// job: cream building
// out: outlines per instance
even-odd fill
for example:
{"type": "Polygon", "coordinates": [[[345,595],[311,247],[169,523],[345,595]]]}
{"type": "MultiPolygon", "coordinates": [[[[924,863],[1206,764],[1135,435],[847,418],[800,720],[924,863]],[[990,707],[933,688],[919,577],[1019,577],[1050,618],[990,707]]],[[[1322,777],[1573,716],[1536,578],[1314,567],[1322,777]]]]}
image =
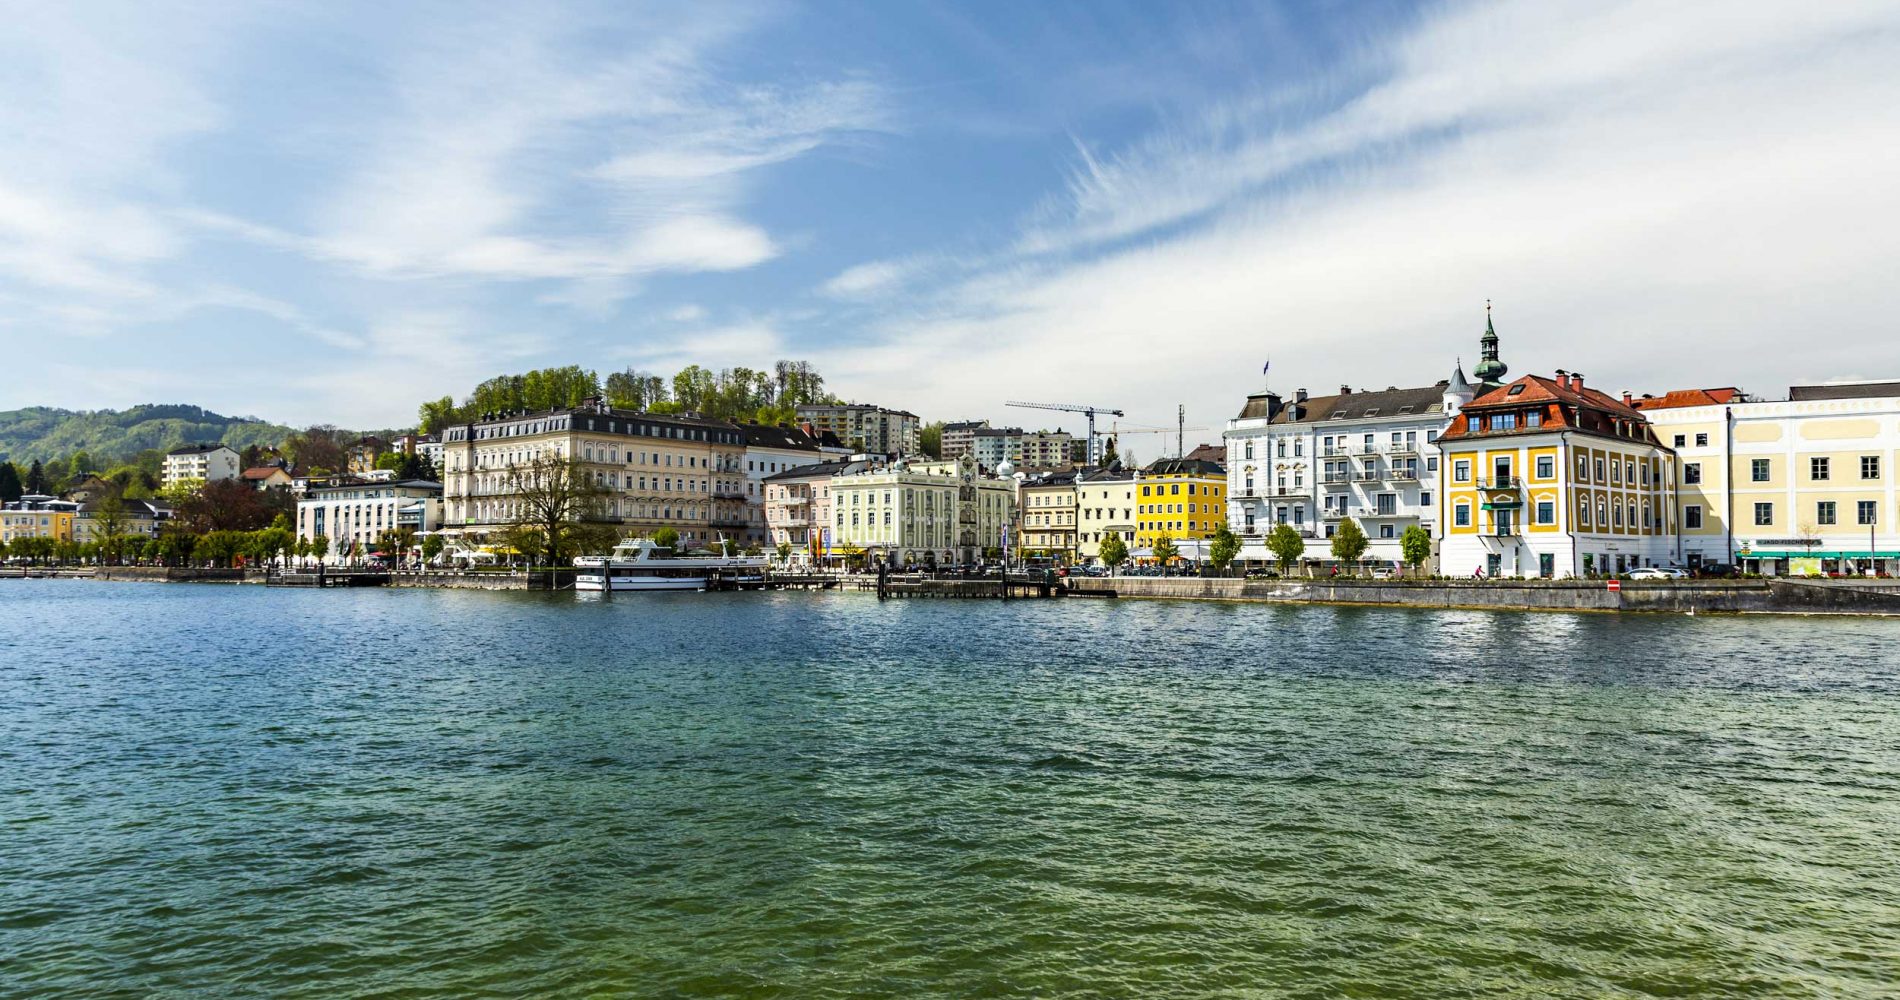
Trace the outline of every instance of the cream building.
{"type": "Polygon", "coordinates": [[[1046,557],[1063,566],[1075,563],[1078,527],[1077,472],[1070,471],[1049,473],[1024,479],[1019,486],[1020,549],[1025,556],[1046,557]]]}
{"type": "Polygon", "coordinates": [[[166,488],[191,480],[206,482],[234,478],[240,474],[240,457],[237,451],[225,445],[201,444],[174,449],[164,456],[161,472],[161,485],[166,488]]]}
{"type": "Polygon", "coordinates": [[[1644,566],[1667,566],[1678,562],[1675,501],[1676,453],[1659,441],[1643,413],[1584,384],[1583,377],[1558,370],[1554,379],[1528,375],[1477,397],[1461,409],[1439,441],[1441,510],[1440,572],[1450,575],[1565,578],[1581,575],[1609,575],[1644,566]]]}
{"type": "Polygon", "coordinates": [[[972,564],[984,558],[986,550],[1004,548],[1016,510],[1015,482],[980,475],[974,456],[966,454],[951,462],[902,463],[835,476],[830,483],[833,554],[852,548],[861,549],[868,558],[897,566],[920,564],[972,564]]]}
{"type": "Polygon", "coordinates": [[[1077,532],[1077,558],[1082,563],[1100,564],[1100,543],[1111,535],[1119,536],[1131,553],[1135,547],[1138,527],[1137,472],[1115,468],[1094,471],[1081,476],[1076,486],[1077,532]]]}
{"type": "Polygon", "coordinates": [[[1754,400],[1733,389],[1688,390],[1631,400],[1680,455],[1676,487],[1680,495],[1682,565],[1726,564],[1769,575],[1833,573],[1900,572],[1900,501],[1894,468],[1900,460],[1900,381],[1791,387],[1788,400],[1754,400]]]}
{"type": "Polygon", "coordinates": [[[837,559],[832,544],[832,482],[837,475],[881,468],[883,460],[867,458],[833,459],[818,464],[800,465],[768,476],[763,480],[765,509],[769,545],[774,549],[781,544],[792,546],[790,561],[793,565],[816,566],[837,559]]]}
{"type": "Polygon", "coordinates": [[[970,451],[973,445],[974,433],[979,429],[990,426],[987,420],[971,420],[946,423],[943,427],[940,447],[942,460],[952,460],[970,451]]]}
{"type": "Polygon", "coordinates": [[[1014,450],[1017,457],[1012,459],[1019,470],[1026,472],[1065,471],[1074,467],[1074,438],[1068,432],[1040,430],[1021,434],[1014,450]]]}
{"type": "MultiPolygon", "coordinates": [[[[442,512],[442,484],[420,480],[358,482],[313,488],[297,503],[297,537],[307,542],[321,535],[327,540],[328,550],[317,555],[325,563],[336,563],[375,552],[385,532],[407,529],[419,535],[439,529],[442,512]]],[[[407,553],[387,553],[391,559],[402,558],[407,553]]]]}
{"type": "Polygon", "coordinates": [[[446,428],[443,433],[443,533],[478,544],[510,526],[520,511],[520,500],[509,488],[509,469],[549,456],[574,461],[609,493],[601,517],[628,535],[649,535],[666,526],[678,531],[683,547],[709,546],[720,540],[740,540],[751,525],[747,510],[744,438],[740,426],[723,421],[617,410],[593,399],[578,408],[494,415],[479,421],[446,428]]]}

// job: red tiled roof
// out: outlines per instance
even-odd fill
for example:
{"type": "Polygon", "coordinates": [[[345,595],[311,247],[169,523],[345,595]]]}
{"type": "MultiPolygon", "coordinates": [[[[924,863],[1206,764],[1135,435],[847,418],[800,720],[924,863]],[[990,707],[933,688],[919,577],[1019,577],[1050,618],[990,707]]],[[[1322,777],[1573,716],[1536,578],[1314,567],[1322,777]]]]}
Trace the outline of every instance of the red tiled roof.
{"type": "Polygon", "coordinates": [[[1631,401],[1631,407],[1640,410],[1654,410],[1725,404],[1730,402],[1740,395],[1739,389],[1734,387],[1672,390],[1661,396],[1646,395],[1631,401]]]}
{"type": "Polygon", "coordinates": [[[1536,404],[1558,404],[1546,408],[1546,414],[1537,432],[1567,429],[1596,433],[1605,432],[1596,419],[1578,419],[1572,410],[1591,411],[1603,415],[1603,419],[1621,419],[1643,427],[1648,435],[1648,420],[1632,406],[1587,385],[1579,387],[1567,377],[1561,380],[1526,374],[1514,381],[1485,393],[1465,406],[1443,434],[1441,440],[1472,436],[1473,419],[1492,411],[1508,411],[1536,404]]]}
{"type": "Polygon", "coordinates": [[[269,478],[272,474],[282,471],[278,466],[265,466],[246,469],[241,474],[241,478],[249,480],[260,480],[269,478]]]}

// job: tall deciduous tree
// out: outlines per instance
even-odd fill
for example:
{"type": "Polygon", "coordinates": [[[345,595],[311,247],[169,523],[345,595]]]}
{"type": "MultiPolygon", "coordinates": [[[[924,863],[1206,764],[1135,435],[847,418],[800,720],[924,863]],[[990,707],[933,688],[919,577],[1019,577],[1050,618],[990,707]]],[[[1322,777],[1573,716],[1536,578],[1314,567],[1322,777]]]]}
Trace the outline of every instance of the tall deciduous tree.
{"type": "Polygon", "coordinates": [[[1223,521],[1217,527],[1212,536],[1209,552],[1209,559],[1218,568],[1224,570],[1231,564],[1241,547],[1241,541],[1223,521]]]}
{"type": "Polygon", "coordinates": [[[942,458],[942,436],[944,428],[944,421],[934,421],[920,428],[919,441],[920,450],[926,455],[932,458],[942,458]]]}
{"type": "Polygon", "coordinates": [[[99,543],[102,557],[116,564],[119,560],[127,539],[126,530],[130,522],[130,515],[119,492],[114,488],[94,502],[90,512],[93,523],[95,540],[99,543]]]}
{"type": "Polygon", "coordinates": [[[1274,556],[1283,575],[1289,568],[1298,566],[1304,554],[1305,541],[1298,531],[1288,524],[1280,522],[1267,535],[1265,542],[1267,548],[1274,556]]]}
{"type": "Polygon", "coordinates": [[[1345,563],[1356,563],[1364,554],[1369,544],[1367,537],[1356,521],[1350,517],[1342,519],[1335,531],[1331,545],[1331,551],[1335,558],[1345,563]]]}
{"type": "Polygon", "coordinates": [[[1160,565],[1166,566],[1180,555],[1171,534],[1163,533],[1156,538],[1151,548],[1152,555],[1160,565]]]}
{"type": "Polygon", "coordinates": [[[547,455],[507,469],[505,476],[506,490],[513,500],[517,511],[513,526],[535,530],[539,535],[546,566],[555,566],[572,553],[574,543],[597,533],[580,530],[588,522],[599,525],[608,491],[577,462],[555,455],[547,455]]]}
{"type": "Polygon", "coordinates": [[[1111,568],[1119,566],[1128,559],[1128,551],[1125,541],[1116,533],[1110,533],[1100,542],[1098,554],[1103,564],[1111,568]]]}
{"type": "Polygon", "coordinates": [[[1401,553],[1406,564],[1415,570],[1431,557],[1431,534],[1421,526],[1415,524],[1407,527],[1401,536],[1400,543],[1401,553]]]}
{"type": "Polygon", "coordinates": [[[285,448],[296,464],[311,472],[340,472],[348,466],[345,445],[348,435],[332,425],[313,425],[286,439],[285,448]]]}

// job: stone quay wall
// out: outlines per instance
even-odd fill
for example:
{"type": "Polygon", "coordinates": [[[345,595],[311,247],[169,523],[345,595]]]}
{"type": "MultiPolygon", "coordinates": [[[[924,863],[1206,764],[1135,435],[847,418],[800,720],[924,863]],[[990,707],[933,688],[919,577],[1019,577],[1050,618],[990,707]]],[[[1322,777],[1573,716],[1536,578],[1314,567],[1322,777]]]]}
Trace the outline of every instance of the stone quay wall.
{"type": "Polygon", "coordinates": [[[1123,597],[1249,601],[1273,603],[1323,603],[1514,610],[1582,610],[1597,611],[1900,614],[1900,581],[1750,579],[1744,580],[1622,581],[1614,592],[1602,581],[1493,580],[1248,580],[1228,578],[1156,577],[1082,578],[1068,580],[1070,589],[1078,593],[1111,593],[1123,597]]]}

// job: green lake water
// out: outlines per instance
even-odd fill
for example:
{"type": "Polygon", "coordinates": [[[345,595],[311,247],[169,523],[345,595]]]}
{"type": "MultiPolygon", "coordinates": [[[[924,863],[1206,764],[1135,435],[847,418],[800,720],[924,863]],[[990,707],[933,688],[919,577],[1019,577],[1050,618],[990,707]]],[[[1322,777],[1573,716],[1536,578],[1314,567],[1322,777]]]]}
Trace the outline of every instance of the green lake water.
{"type": "Polygon", "coordinates": [[[1666,997],[1865,998],[1900,995],[1900,620],[1479,613],[1129,601],[895,601],[853,594],[545,595],[418,591],[333,591],[0,580],[0,996],[108,997],[1666,997]]]}

